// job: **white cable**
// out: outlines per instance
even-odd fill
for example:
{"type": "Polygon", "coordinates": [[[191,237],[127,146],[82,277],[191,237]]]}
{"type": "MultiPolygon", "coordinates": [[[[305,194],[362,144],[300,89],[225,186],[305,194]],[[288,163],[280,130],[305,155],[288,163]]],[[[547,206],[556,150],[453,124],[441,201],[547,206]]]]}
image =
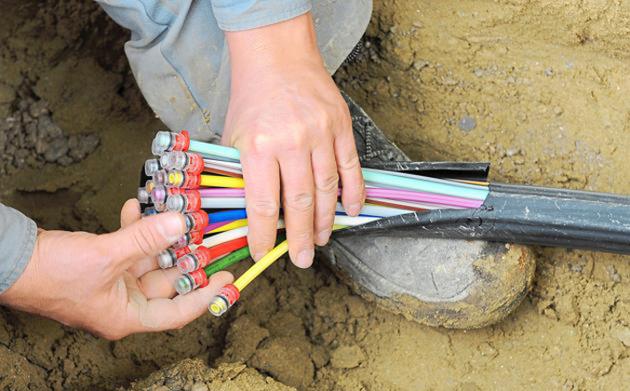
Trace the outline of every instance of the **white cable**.
{"type": "MultiPolygon", "coordinates": [[[[359,214],[363,215],[382,217],[388,217],[400,215],[404,214],[413,213],[413,211],[391,207],[376,205],[371,205],[365,204],[359,214]]],[[[339,212],[346,213],[341,203],[337,203],[336,211],[339,212]]]]}
{"type": "MultiPolygon", "coordinates": [[[[246,226],[215,234],[204,239],[202,245],[208,247],[212,247],[229,241],[247,236],[248,232],[248,227],[246,226]]],[[[280,219],[277,225],[277,229],[281,229],[284,228],[284,220],[280,219]]]]}
{"type": "Polygon", "coordinates": [[[201,199],[201,208],[210,209],[242,209],[246,207],[245,198],[239,197],[208,197],[201,199]]]}

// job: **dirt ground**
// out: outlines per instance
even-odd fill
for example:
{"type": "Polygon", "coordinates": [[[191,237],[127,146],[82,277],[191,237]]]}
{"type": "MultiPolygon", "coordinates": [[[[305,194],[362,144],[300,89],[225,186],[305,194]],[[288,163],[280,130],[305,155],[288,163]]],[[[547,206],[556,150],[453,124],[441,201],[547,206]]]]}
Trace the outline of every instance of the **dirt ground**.
{"type": "MultiPolygon", "coordinates": [[[[630,267],[629,257],[560,249],[535,249],[538,260],[535,288],[513,315],[495,326],[473,331],[455,331],[424,327],[368,305],[321,264],[310,270],[298,270],[282,260],[245,292],[240,305],[223,320],[205,316],[180,331],[132,336],[114,343],[26,314],[0,308],[0,387],[4,389],[191,389],[195,390],[288,389],[336,390],[623,389],[630,383],[630,267]]],[[[335,79],[363,107],[398,145],[415,159],[487,160],[493,162],[493,180],[630,194],[628,151],[630,147],[630,3],[622,0],[583,0],[407,1],[376,1],[363,50],[353,62],[338,72],[335,79]]],[[[30,215],[44,228],[78,229],[101,232],[118,229],[118,211],[124,200],[134,196],[139,166],[147,155],[152,134],[163,127],[143,102],[121,50],[127,35],[90,1],[0,1],[3,22],[0,32],[0,199],[30,215]]]]}

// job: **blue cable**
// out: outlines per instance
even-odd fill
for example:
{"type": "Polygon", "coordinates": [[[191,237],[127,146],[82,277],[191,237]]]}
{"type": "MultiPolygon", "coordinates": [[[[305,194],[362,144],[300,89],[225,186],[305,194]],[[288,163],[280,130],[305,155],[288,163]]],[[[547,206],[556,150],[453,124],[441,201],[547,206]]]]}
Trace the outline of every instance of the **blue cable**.
{"type": "Polygon", "coordinates": [[[246,209],[232,209],[234,210],[229,210],[217,212],[210,213],[208,214],[209,218],[209,223],[216,223],[226,221],[238,220],[247,218],[246,209]]]}

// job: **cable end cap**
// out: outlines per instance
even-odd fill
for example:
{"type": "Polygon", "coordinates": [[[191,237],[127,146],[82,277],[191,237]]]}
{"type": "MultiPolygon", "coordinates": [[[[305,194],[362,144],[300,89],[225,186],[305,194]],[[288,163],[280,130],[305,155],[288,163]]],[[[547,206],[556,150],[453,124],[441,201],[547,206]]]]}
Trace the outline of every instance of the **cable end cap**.
{"type": "Polygon", "coordinates": [[[240,297],[240,292],[237,287],[232,284],[228,284],[223,287],[210,303],[208,307],[209,312],[213,315],[219,317],[223,315],[240,297]]]}

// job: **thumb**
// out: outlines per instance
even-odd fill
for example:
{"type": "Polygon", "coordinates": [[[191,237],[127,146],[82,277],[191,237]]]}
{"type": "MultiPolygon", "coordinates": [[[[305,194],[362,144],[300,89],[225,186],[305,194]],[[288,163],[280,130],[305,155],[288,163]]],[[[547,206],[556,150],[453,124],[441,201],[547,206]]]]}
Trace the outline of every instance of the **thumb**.
{"type": "Polygon", "coordinates": [[[139,202],[135,199],[130,199],[125,202],[122,208],[120,217],[121,221],[121,227],[124,228],[130,225],[134,222],[141,219],[141,215],[139,202]]]}
{"type": "Polygon", "coordinates": [[[167,248],[185,233],[185,223],[184,218],[181,214],[173,212],[168,212],[143,218],[113,233],[102,235],[99,238],[102,246],[105,246],[105,250],[112,254],[112,258],[114,262],[119,270],[126,270],[136,261],[143,258],[156,256],[160,252],[167,248]]]}

